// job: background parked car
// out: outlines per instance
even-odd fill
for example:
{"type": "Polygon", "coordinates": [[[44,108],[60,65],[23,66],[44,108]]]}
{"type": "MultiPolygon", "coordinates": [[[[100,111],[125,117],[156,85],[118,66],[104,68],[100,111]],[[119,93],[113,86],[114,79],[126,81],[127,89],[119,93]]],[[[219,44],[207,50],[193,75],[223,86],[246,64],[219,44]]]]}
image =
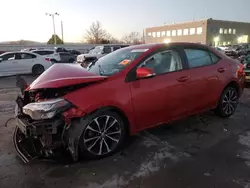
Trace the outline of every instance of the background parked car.
{"type": "Polygon", "coordinates": [[[84,61],[86,62],[85,60],[90,58],[91,59],[99,59],[99,58],[104,56],[121,48],[127,47],[130,45],[103,45],[101,46],[97,46],[93,48],[89,51],[90,52],[86,54],[82,54],[77,56],[77,63],[84,63],[84,61]]]}
{"type": "Polygon", "coordinates": [[[31,52],[38,54],[42,56],[44,56],[48,58],[50,58],[52,63],[60,62],[61,60],[59,53],[58,53],[54,50],[49,50],[45,49],[47,50],[34,50],[31,52]]]}
{"type": "Polygon", "coordinates": [[[225,49],[225,54],[228,56],[236,58],[241,56],[244,55],[250,54],[250,44],[246,43],[247,44],[240,44],[234,45],[230,47],[226,50],[225,49]]]}
{"type": "Polygon", "coordinates": [[[71,63],[75,62],[76,58],[77,57],[69,52],[59,52],[60,59],[61,59],[60,63],[71,63]]]}
{"type": "Polygon", "coordinates": [[[246,76],[246,81],[249,86],[250,82],[250,54],[248,55],[244,58],[243,65],[244,63],[244,69],[246,76]]]}
{"type": "Polygon", "coordinates": [[[50,67],[52,64],[49,58],[46,58],[37,54],[29,52],[9,52],[0,55],[0,76],[7,76],[19,74],[29,74],[31,73],[35,75],[39,75],[40,74],[50,67]]]}
{"type": "Polygon", "coordinates": [[[68,51],[72,54],[76,56],[76,57],[82,53],[78,51],[73,49],[69,49],[68,51]]]}

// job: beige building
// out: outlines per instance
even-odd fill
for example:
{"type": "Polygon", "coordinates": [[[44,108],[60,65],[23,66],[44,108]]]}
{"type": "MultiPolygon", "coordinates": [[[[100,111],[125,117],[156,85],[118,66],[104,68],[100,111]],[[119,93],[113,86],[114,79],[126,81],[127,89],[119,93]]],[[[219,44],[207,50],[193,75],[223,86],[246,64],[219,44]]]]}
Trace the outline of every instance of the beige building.
{"type": "Polygon", "coordinates": [[[166,42],[164,43],[173,42],[195,42],[214,46],[218,46],[230,44],[245,43],[249,43],[250,41],[249,34],[250,36],[250,23],[230,21],[216,20],[210,18],[210,19],[182,23],[167,25],[156,27],[146,28],[146,32],[145,41],[147,43],[159,43],[166,42]]]}

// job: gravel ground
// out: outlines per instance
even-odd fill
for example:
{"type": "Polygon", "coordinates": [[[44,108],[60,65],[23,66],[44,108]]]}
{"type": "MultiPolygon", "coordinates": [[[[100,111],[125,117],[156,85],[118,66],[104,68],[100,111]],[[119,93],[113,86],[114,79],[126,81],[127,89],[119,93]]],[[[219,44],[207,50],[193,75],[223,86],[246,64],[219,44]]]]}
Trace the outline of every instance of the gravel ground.
{"type": "MultiPolygon", "coordinates": [[[[45,187],[62,188],[105,187],[109,188],[114,187],[143,187],[147,188],[151,187],[196,188],[214,188],[216,187],[229,188],[233,187],[250,188],[250,90],[246,90],[242,98],[238,109],[234,116],[228,119],[222,119],[215,116],[210,112],[195,116],[164,126],[148,130],[140,134],[129,139],[127,144],[123,149],[112,156],[98,161],[82,161],[78,163],[72,163],[68,160],[64,160],[56,163],[36,161],[32,163],[24,165],[16,155],[12,142],[12,136],[15,123],[12,121],[8,123],[8,127],[4,127],[6,120],[14,116],[14,100],[18,89],[15,88],[15,78],[9,78],[7,79],[0,79],[0,88],[8,86],[7,89],[0,89],[0,166],[0,188],[18,187],[19,188],[36,188],[45,187]]],[[[32,81],[33,77],[28,77],[29,81],[32,81]]]]}

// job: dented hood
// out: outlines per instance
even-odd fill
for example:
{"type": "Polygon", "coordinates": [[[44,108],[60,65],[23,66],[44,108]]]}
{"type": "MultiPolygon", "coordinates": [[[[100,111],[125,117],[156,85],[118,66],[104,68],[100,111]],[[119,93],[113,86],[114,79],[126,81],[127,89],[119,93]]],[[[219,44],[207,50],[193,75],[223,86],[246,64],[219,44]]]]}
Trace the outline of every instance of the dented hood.
{"type": "Polygon", "coordinates": [[[53,65],[35,80],[27,89],[30,90],[46,88],[58,88],[73,85],[94,82],[103,80],[108,77],[102,76],[100,76],[93,73],[89,72],[78,64],[59,64],[59,63],[53,65]]]}

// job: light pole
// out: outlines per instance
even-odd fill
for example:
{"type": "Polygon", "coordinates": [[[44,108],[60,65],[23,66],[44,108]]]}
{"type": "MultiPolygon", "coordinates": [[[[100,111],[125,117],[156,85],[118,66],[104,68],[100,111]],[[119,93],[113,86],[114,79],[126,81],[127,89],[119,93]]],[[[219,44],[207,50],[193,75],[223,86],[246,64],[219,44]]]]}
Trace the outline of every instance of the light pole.
{"type": "Polygon", "coordinates": [[[56,41],[56,37],[55,24],[55,18],[53,17],[58,16],[59,16],[59,13],[55,12],[57,13],[44,13],[48,16],[51,16],[52,18],[53,23],[54,37],[54,44],[56,45],[57,44],[56,41]]]}
{"type": "Polygon", "coordinates": [[[62,41],[64,42],[63,27],[63,22],[61,20],[61,29],[62,41]]]}

